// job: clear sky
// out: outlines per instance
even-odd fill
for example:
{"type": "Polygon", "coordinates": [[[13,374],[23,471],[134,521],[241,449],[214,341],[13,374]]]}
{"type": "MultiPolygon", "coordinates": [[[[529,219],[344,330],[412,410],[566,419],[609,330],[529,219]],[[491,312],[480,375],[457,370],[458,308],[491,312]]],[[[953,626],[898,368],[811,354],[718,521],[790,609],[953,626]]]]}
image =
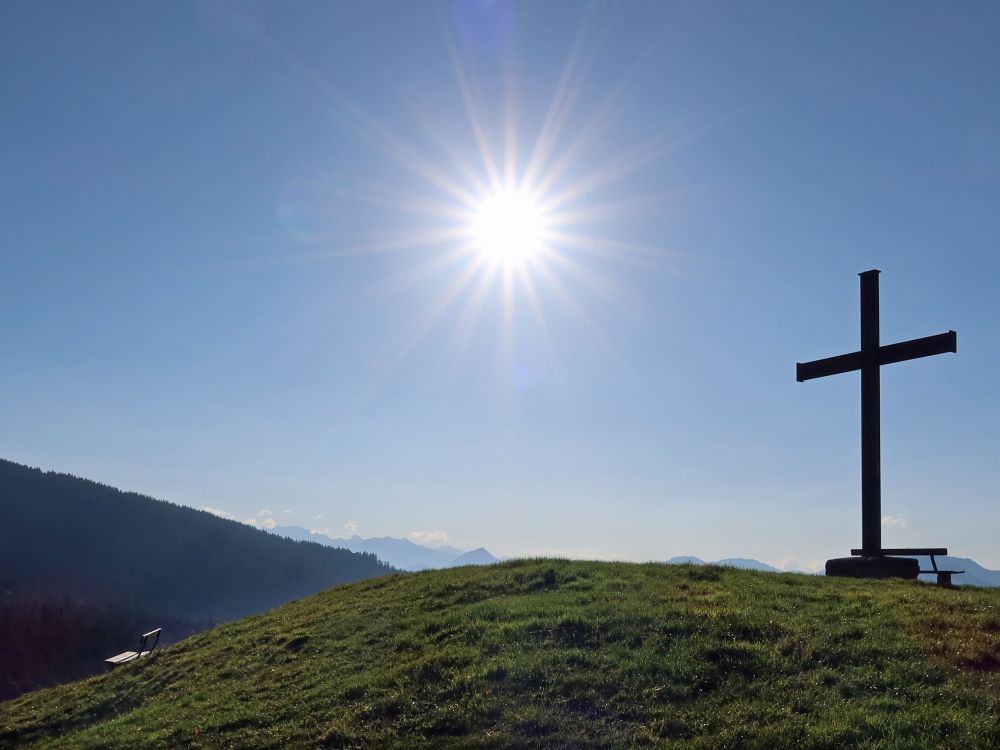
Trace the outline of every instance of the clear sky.
{"type": "Polygon", "coordinates": [[[856,350],[858,343],[858,271],[881,268],[883,343],[957,330],[960,352],[886,367],[882,374],[884,544],[940,546],[1000,569],[998,236],[1000,232],[1000,7],[993,3],[671,3],[489,2],[5,2],[0,17],[0,457],[256,519],[370,536],[433,532],[461,547],[485,546],[499,556],[549,553],[627,559],[745,556],[812,569],[860,544],[859,375],[796,383],[794,363],[856,350]],[[496,195],[527,203],[535,231],[530,257],[507,260],[486,253],[482,222],[520,238],[521,224],[488,214],[496,195]]]}

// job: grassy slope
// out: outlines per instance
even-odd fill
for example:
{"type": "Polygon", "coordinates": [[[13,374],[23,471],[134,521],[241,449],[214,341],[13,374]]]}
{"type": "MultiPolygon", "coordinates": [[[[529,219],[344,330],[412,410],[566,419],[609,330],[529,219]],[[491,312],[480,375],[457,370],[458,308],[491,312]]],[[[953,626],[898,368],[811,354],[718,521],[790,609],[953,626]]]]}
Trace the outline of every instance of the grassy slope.
{"type": "Polygon", "coordinates": [[[530,561],[381,578],[341,587],[193,637],[150,659],[88,681],[49,689],[0,705],[0,745],[65,747],[658,747],[703,748],[786,747],[1000,747],[1000,590],[944,590],[910,581],[875,582],[682,566],[530,561]]]}

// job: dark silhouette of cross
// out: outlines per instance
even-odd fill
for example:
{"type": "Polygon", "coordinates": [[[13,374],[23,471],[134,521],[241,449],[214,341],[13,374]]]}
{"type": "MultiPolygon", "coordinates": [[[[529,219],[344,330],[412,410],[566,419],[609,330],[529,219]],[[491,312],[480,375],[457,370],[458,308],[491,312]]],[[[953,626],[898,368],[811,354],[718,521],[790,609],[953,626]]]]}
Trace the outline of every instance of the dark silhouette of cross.
{"type": "Polygon", "coordinates": [[[881,544],[880,416],[880,366],[948,352],[957,352],[957,335],[954,331],[884,346],[879,345],[879,302],[878,269],[860,273],[861,303],[861,343],[859,351],[805,363],[798,363],[796,378],[800,382],[820,377],[861,370],[862,490],[862,547],[853,553],[871,557],[904,550],[883,550],[881,544]]]}

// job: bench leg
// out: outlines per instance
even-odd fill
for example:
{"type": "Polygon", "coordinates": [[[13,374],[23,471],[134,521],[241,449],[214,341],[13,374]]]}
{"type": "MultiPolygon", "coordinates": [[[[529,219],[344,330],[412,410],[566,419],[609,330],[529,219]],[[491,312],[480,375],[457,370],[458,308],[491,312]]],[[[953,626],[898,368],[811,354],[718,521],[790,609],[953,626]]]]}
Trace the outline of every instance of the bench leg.
{"type": "Polygon", "coordinates": [[[939,571],[937,574],[937,583],[939,586],[950,587],[952,586],[952,573],[939,571]]]}

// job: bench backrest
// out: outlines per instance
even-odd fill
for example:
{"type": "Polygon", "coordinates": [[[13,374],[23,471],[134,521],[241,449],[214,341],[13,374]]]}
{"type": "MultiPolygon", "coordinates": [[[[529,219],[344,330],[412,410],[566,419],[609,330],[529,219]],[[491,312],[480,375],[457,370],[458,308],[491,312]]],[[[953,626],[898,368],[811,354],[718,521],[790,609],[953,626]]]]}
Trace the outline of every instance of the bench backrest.
{"type": "Polygon", "coordinates": [[[158,628],[147,633],[141,635],[139,639],[139,652],[148,651],[152,651],[156,646],[159,640],[162,628],[158,628]],[[148,644],[152,638],[152,645],[148,644]]]}

